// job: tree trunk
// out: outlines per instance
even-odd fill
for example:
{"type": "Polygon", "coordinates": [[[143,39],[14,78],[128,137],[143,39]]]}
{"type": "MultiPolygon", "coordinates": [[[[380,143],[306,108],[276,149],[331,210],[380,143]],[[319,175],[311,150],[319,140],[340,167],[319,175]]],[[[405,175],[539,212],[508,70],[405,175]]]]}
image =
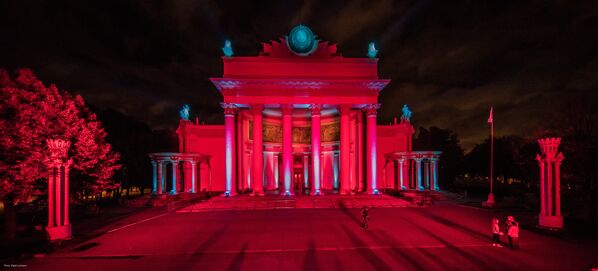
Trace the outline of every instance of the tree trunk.
{"type": "Polygon", "coordinates": [[[12,241],[16,239],[17,219],[17,208],[11,203],[7,201],[4,202],[5,222],[5,236],[6,240],[12,241]]]}
{"type": "Polygon", "coordinates": [[[131,187],[127,187],[126,190],[126,194],[125,196],[128,200],[129,196],[129,195],[131,187]]]}

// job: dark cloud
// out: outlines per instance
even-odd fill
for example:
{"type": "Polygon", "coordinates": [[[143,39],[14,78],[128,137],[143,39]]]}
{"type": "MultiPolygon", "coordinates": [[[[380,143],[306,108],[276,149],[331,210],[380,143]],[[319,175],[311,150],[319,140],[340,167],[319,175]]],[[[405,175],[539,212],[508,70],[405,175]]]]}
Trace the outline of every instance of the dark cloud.
{"type": "Polygon", "coordinates": [[[381,94],[382,109],[379,118],[383,124],[400,115],[400,105],[407,103],[413,108],[415,124],[425,126],[434,125],[455,130],[468,149],[487,136],[486,119],[490,105],[495,105],[496,130],[498,135],[515,134],[526,135],[549,120],[545,118],[563,101],[578,98],[596,101],[598,84],[598,5],[593,1],[369,1],[362,0],[344,1],[158,1],[119,0],[97,1],[0,1],[0,65],[7,68],[32,67],[45,82],[55,82],[61,87],[84,96],[90,103],[103,108],[112,108],[146,122],[154,127],[174,127],[177,123],[177,111],[181,104],[188,103],[200,118],[209,123],[223,122],[218,102],[222,98],[207,78],[222,75],[220,47],[225,39],[232,39],[236,55],[256,55],[260,50],[260,43],[286,34],[293,25],[300,23],[310,26],[320,38],[336,42],[344,56],[363,57],[369,41],[377,41],[380,51],[380,75],[394,80],[381,94]]]}

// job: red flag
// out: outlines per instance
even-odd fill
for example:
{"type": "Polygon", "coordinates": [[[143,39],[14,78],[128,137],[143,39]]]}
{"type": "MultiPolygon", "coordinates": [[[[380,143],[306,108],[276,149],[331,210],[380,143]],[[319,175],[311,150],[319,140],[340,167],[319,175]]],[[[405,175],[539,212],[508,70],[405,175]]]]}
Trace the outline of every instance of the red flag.
{"type": "Polygon", "coordinates": [[[489,124],[493,124],[493,107],[491,107],[490,110],[488,121],[489,124]]]}

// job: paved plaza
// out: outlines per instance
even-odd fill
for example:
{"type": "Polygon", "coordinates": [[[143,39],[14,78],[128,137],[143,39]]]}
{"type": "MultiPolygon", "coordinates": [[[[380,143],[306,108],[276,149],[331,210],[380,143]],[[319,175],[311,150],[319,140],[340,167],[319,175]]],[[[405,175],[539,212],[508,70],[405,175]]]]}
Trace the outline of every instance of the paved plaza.
{"type": "Polygon", "coordinates": [[[51,254],[41,256],[22,262],[31,270],[265,270],[581,270],[598,262],[598,246],[591,240],[565,240],[525,230],[521,232],[521,249],[517,251],[490,246],[490,220],[494,215],[504,219],[505,214],[447,203],[429,207],[371,208],[370,231],[360,229],[360,209],[352,208],[213,211],[164,213],[132,223],[115,227],[106,233],[83,243],[68,247],[51,254]]]}

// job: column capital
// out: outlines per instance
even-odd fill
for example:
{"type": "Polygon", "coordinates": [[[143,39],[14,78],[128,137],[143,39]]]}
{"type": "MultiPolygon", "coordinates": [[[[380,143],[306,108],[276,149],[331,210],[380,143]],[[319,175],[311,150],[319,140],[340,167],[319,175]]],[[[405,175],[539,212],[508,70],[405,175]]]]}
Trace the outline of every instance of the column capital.
{"type": "Polygon", "coordinates": [[[321,115],[321,113],[322,105],[320,104],[311,104],[310,107],[312,116],[315,115],[321,115]]]}
{"type": "Polygon", "coordinates": [[[254,113],[254,114],[256,113],[260,113],[261,114],[264,109],[264,104],[258,103],[254,104],[251,104],[251,109],[254,113]]]}
{"type": "Polygon", "coordinates": [[[231,103],[220,103],[221,106],[224,110],[224,114],[227,115],[235,115],[238,110],[238,108],[235,104],[231,103]]]}
{"type": "Polygon", "coordinates": [[[339,104],[338,107],[341,114],[348,114],[352,106],[351,104],[339,104]]]}
{"type": "Polygon", "coordinates": [[[364,107],[363,108],[363,109],[369,117],[369,115],[375,115],[377,114],[377,110],[380,108],[380,104],[369,104],[364,107]]]}
{"type": "Polygon", "coordinates": [[[280,107],[283,114],[284,115],[289,115],[293,113],[293,105],[291,104],[281,104],[280,107]]]}

